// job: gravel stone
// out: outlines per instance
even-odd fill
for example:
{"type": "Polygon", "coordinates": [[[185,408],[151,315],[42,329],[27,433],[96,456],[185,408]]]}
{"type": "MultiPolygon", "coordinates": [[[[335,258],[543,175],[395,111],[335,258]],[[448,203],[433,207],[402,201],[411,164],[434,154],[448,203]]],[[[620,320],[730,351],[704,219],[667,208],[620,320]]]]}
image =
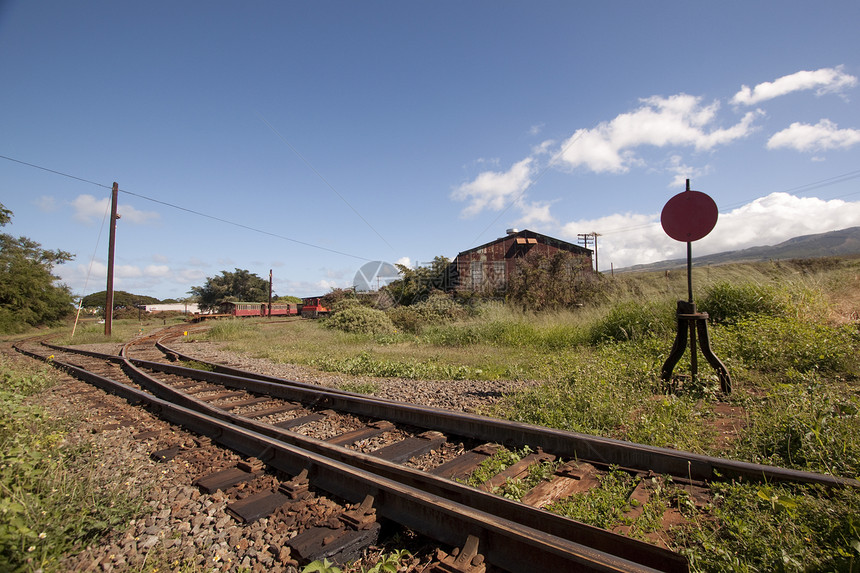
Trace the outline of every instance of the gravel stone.
{"type": "MultiPolygon", "coordinates": [[[[191,485],[196,478],[235,464],[241,457],[160,420],[145,411],[64,375],[60,384],[39,396],[45,408],[58,417],[80,420],[78,427],[66,437],[67,441],[92,441],[99,456],[94,468],[107,483],[118,475],[129,476],[125,485],[130,495],[143,497],[143,513],[105,536],[100,542],[76,549],[61,562],[60,570],[93,571],[161,570],[298,572],[298,566],[285,543],[309,526],[324,524],[343,509],[327,497],[314,497],[300,504],[283,507],[269,517],[248,525],[239,523],[225,511],[229,503],[264,489],[274,489],[281,478],[267,473],[254,482],[206,495],[191,485]],[[151,452],[179,445],[186,448],[175,458],[162,464],[150,459],[151,452]],[[158,430],[158,436],[144,440],[133,439],[135,434],[158,430]],[[107,430],[120,417],[131,422],[107,430]]],[[[503,394],[529,386],[527,381],[439,381],[356,377],[247,357],[224,350],[218,342],[173,343],[177,349],[194,357],[283,378],[334,388],[347,382],[373,383],[378,397],[474,413],[499,400],[503,394]]],[[[299,431],[321,438],[360,427],[364,421],[350,415],[336,414],[324,423],[309,423],[299,431]]],[[[433,467],[463,450],[463,444],[449,444],[409,462],[416,467],[433,467]]],[[[404,432],[396,430],[352,447],[367,452],[404,432]]],[[[118,355],[121,344],[86,345],[86,349],[118,355]]],[[[300,410],[277,418],[283,420],[307,413],[300,410]]]]}

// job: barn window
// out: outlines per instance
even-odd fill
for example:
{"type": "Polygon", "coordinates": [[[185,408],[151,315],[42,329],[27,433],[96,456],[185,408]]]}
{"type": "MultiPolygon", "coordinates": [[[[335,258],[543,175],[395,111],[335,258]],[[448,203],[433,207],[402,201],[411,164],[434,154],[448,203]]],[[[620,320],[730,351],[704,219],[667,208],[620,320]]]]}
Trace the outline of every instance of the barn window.
{"type": "Polygon", "coordinates": [[[502,288],[506,285],[505,268],[505,261],[495,261],[492,263],[493,267],[493,280],[495,288],[502,288]]]}
{"type": "Polygon", "coordinates": [[[483,280],[482,263],[479,261],[474,261],[470,263],[471,279],[472,287],[474,288],[479,286],[482,284],[483,280]]]}

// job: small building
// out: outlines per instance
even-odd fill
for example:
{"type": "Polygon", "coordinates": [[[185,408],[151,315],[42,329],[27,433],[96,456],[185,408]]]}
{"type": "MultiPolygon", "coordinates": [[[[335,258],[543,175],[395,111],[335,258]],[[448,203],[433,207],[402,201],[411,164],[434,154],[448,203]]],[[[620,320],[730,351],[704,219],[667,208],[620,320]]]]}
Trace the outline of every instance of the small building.
{"type": "Polygon", "coordinates": [[[176,312],[180,312],[188,314],[196,314],[201,312],[197,303],[161,303],[159,304],[144,305],[145,311],[149,313],[160,312],[166,312],[171,311],[176,312]]]}
{"type": "Polygon", "coordinates": [[[560,251],[568,252],[582,259],[583,268],[593,269],[592,250],[584,247],[528,230],[509,229],[505,236],[458,254],[452,263],[457,289],[479,291],[500,291],[505,289],[516,268],[518,261],[531,254],[540,255],[551,255],[560,251]]]}

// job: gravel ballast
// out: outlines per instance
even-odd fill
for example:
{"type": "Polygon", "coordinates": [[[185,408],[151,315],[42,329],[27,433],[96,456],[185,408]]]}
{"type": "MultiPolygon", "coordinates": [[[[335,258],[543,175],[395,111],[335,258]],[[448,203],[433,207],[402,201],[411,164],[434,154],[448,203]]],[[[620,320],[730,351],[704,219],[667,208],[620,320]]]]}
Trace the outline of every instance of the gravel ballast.
{"type": "MultiPolygon", "coordinates": [[[[106,484],[121,475],[127,496],[142,499],[141,515],[106,535],[101,541],[80,548],[62,562],[62,570],[89,571],[123,571],[167,568],[171,570],[291,572],[301,570],[286,545],[286,541],[300,532],[307,522],[323,524],[339,509],[335,503],[321,497],[299,511],[302,515],[277,514],[250,524],[241,524],[225,511],[228,504],[289,477],[268,474],[250,490],[244,485],[211,494],[201,493],[192,481],[209,472],[235,464],[241,457],[157,419],[151,414],[63,374],[61,384],[42,394],[38,400],[54,416],[78,421],[77,427],[65,437],[69,441],[89,441],[93,446],[93,469],[106,484]],[[151,459],[152,452],[177,445],[186,449],[174,459],[161,463],[151,459]],[[135,438],[144,432],[159,432],[153,438],[135,438]]],[[[195,358],[288,379],[335,388],[346,383],[373,383],[376,396],[430,406],[474,412],[498,400],[504,393],[525,387],[525,382],[503,381],[438,381],[356,377],[252,358],[222,349],[220,343],[192,342],[174,345],[181,351],[195,358]]],[[[88,350],[117,354],[119,344],[87,345],[88,350]]],[[[407,571],[422,571],[429,559],[427,554],[413,559],[407,571]]]]}

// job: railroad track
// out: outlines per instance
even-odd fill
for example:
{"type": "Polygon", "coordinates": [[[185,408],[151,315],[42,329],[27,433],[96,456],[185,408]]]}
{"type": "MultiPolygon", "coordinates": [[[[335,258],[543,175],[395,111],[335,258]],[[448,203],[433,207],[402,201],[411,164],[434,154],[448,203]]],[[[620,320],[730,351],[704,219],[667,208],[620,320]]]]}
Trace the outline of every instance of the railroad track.
{"type": "MultiPolygon", "coordinates": [[[[150,337],[124,347],[121,356],[107,356],[48,345],[18,349],[43,359],[52,354],[52,363],[95,385],[158,412],[164,418],[207,437],[248,457],[246,464],[201,478],[197,483],[204,490],[226,489],[234,479],[248,479],[261,471],[263,464],[294,477],[279,487],[233,504],[232,511],[238,520],[253,520],[318,489],[361,506],[343,514],[336,528],[314,528],[297,537],[290,548],[305,559],[351,555],[377,529],[376,516],[391,520],[447,545],[464,548],[456,555],[440,555],[441,571],[479,572],[488,563],[506,571],[567,570],[616,571],[688,571],[685,558],[662,547],[611,532],[582,524],[539,509],[553,501],[598,485],[603,474],[619,468],[641,478],[631,497],[637,501],[627,520],[633,523],[656,488],[678,488],[698,504],[711,501],[707,483],[716,477],[818,483],[834,486],[859,486],[854,480],[721,459],[391,401],[255,374],[195,360],[150,337]],[[532,450],[523,460],[474,488],[460,482],[502,447],[532,450]],[[555,462],[555,474],[524,495],[521,504],[492,493],[497,487],[527,474],[530,465],[555,462]],[[164,356],[198,366],[194,369],[164,362],[164,356]]],[[[663,518],[684,518],[677,511],[668,508],[663,518]]],[[[166,458],[177,452],[156,452],[166,458]]]]}

